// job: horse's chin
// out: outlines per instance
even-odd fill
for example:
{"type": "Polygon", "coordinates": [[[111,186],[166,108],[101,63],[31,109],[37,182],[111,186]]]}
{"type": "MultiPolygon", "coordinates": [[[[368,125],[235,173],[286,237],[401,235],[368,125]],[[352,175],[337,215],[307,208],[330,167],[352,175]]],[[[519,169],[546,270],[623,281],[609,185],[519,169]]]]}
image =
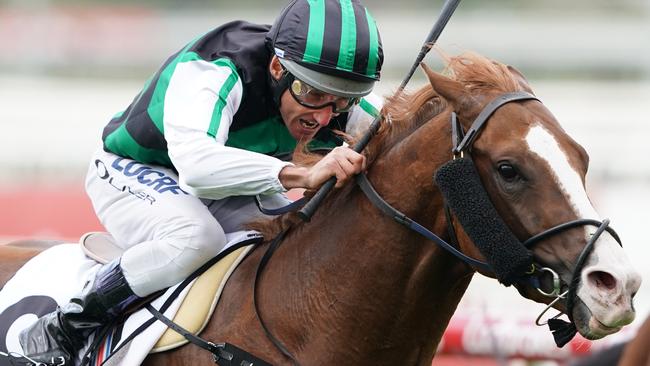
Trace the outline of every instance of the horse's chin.
{"type": "Polygon", "coordinates": [[[611,327],[605,325],[594,316],[589,308],[585,305],[583,301],[578,298],[576,301],[573,311],[573,317],[574,323],[579,333],[585,338],[589,340],[596,340],[620,331],[623,326],[611,327]]]}

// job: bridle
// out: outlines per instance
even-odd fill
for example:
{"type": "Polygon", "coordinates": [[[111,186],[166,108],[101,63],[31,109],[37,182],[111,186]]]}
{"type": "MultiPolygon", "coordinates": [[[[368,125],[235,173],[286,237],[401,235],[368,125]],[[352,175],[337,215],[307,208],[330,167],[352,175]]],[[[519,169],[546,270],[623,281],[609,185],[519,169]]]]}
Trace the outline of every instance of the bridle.
{"type": "MultiPolygon", "coordinates": [[[[519,242],[525,252],[530,254],[530,266],[522,273],[517,273],[511,283],[522,283],[531,285],[542,295],[555,298],[539,316],[536,321],[536,325],[543,325],[547,323],[540,323],[541,316],[556,303],[562,299],[566,299],[566,313],[571,322],[570,324],[556,318],[563,314],[560,313],[547,322],[554,335],[557,345],[561,347],[571,340],[577,331],[573,322],[572,315],[575,302],[577,289],[580,283],[580,275],[601,234],[606,231],[621,245],[620,239],[615,231],[609,225],[609,220],[578,219],[556,225],[528,238],[523,243],[519,242]],[[583,226],[593,226],[597,228],[595,232],[588,241],[578,257],[568,289],[563,292],[563,286],[558,274],[551,268],[540,265],[533,260],[532,248],[543,240],[562,233],[567,230],[583,226]],[[549,274],[553,277],[553,289],[549,292],[541,288],[540,277],[549,274]]],[[[380,196],[374,189],[365,174],[359,174],[356,179],[357,183],[368,198],[378,209],[392,217],[399,223],[419,233],[437,244],[470,266],[488,272],[496,273],[494,266],[490,261],[484,262],[471,258],[461,252],[456,238],[453,220],[448,203],[445,202],[446,219],[452,243],[447,242],[394,208],[384,200],[380,196]]],[[[465,134],[455,112],[451,112],[452,142],[452,148],[453,160],[462,159],[471,159],[471,149],[474,142],[494,112],[507,103],[533,100],[541,102],[538,98],[528,92],[521,92],[506,93],[496,97],[485,106],[472,123],[465,134]]]]}

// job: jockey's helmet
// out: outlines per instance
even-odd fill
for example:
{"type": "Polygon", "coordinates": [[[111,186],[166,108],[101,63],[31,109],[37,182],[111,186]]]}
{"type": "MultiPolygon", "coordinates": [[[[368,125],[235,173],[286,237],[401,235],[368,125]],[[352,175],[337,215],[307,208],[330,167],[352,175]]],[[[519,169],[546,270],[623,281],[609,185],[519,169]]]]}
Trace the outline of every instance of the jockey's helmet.
{"type": "Polygon", "coordinates": [[[357,0],[293,0],[283,10],[277,18],[266,37],[267,44],[278,58],[283,67],[296,78],[324,92],[346,98],[359,98],[370,93],[380,77],[380,72],[383,61],[383,50],[378,30],[375,21],[366,8],[357,0]]]}

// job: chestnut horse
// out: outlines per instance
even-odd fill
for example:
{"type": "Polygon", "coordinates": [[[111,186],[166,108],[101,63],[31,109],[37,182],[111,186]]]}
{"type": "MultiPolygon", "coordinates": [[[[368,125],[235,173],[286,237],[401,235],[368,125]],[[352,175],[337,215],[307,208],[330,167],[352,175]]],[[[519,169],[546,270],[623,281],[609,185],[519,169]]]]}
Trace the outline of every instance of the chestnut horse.
{"type": "MultiPolygon", "coordinates": [[[[531,283],[499,275],[494,267],[480,265],[488,256],[475,245],[455,210],[446,216],[444,198],[432,175],[453,158],[451,113],[455,111],[462,130],[467,131],[487,104],[508,92],[533,92],[517,70],[470,53],[448,59],[447,77],[424,68],[431,83],[412,94],[391,98],[383,109],[384,123],[366,150],[369,164],[367,177],[386,202],[439,237],[458,246],[460,253],[453,254],[385,214],[368,199],[357,185],[350,184],[332,193],[308,223],[298,222],[295,214],[284,215],[263,228],[268,233],[291,227],[256,282],[257,269],[268,245],[261,246],[244,260],[228,282],[219,305],[200,337],[213,342],[229,342],[273,364],[328,365],[430,365],[444,330],[476,271],[514,285],[524,297],[548,304],[553,298],[541,294],[531,283]],[[260,318],[277,341],[271,341],[259,321],[260,318]],[[468,264],[458,257],[472,257],[468,264]],[[279,351],[278,344],[284,345],[286,352],[279,351]]],[[[605,225],[591,204],[584,187],[589,155],[567,134],[544,105],[532,97],[506,102],[488,116],[484,125],[473,137],[471,148],[463,152],[473,160],[481,182],[499,216],[520,243],[564,223],[587,219],[599,224],[572,226],[543,236],[532,248],[531,261],[551,274],[558,274],[562,293],[575,282],[576,288],[553,303],[556,309],[569,312],[578,332],[588,339],[597,339],[615,332],[635,318],[632,299],[641,282],[622,249],[614,232],[605,225]]],[[[214,365],[209,353],[191,344],[172,351],[148,356],[145,365],[214,365]]],[[[507,254],[514,249],[504,245],[493,251],[507,254]]],[[[5,246],[0,253],[4,259],[12,249],[5,246]]],[[[491,232],[487,220],[482,231],[491,232]]],[[[457,189],[463,189],[461,178],[457,189]]]]}

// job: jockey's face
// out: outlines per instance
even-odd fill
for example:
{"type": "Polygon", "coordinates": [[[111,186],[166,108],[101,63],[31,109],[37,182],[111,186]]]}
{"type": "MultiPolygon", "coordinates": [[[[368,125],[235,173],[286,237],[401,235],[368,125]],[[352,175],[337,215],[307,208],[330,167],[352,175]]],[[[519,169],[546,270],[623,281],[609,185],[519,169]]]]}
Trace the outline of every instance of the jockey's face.
{"type": "Polygon", "coordinates": [[[298,103],[292,96],[289,91],[285,91],[281,98],[281,104],[280,111],[282,118],[290,133],[296,140],[311,140],[314,136],[322,127],[327,126],[331,119],[339,114],[333,113],[331,106],[327,106],[320,109],[314,109],[306,107],[298,103]]]}
{"type": "MultiPolygon", "coordinates": [[[[334,113],[331,104],[318,109],[308,107],[299,103],[288,89],[282,93],[281,99],[280,114],[292,137],[299,141],[306,141],[311,140],[318,131],[329,123],[332,118],[338,115],[338,113],[334,113]]],[[[270,66],[272,76],[278,80],[284,71],[276,56],[274,56],[270,66]]]]}

